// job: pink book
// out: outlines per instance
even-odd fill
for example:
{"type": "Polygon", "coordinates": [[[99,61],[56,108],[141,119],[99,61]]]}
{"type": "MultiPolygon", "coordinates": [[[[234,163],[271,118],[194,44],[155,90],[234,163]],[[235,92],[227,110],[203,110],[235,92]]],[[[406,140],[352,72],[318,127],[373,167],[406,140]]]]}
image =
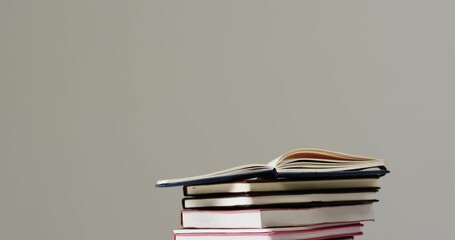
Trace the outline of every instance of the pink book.
{"type": "Polygon", "coordinates": [[[318,228],[304,227],[277,228],[263,229],[190,229],[174,230],[174,240],[318,240],[339,238],[357,236],[362,234],[361,230],[362,224],[358,223],[356,224],[342,225],[318,228]]]}

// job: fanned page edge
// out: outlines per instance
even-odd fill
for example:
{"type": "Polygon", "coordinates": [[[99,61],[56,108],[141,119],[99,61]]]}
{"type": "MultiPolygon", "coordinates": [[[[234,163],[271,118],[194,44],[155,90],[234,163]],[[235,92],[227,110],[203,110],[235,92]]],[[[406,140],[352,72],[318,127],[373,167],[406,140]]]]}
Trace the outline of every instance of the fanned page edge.
{"type": "Polygon", "coordinates": [[[291,159],[296,158],[296,159],[311,158],[317,158],[322,160],[325,159],[343,160],[354,161],[380,161],[384,164],[384,161],[375,158],[357,155],[350,154],[339,152],[313,148],[298,148],[300,149],[295,149],[287,152],[279,157],[268,163],[267,165],[275,167],[275,168],[279,166],[281,162],[287,159],[291,159]]]}
{"type": "Polygon", "coordinates": [[[276,168],[276,171],[281,172],[305,173],[314,173],[319,172],[317,173],[326,172],[344,171],[357,170],[375,168],[376,168],[380,167],[385,165],[384,164],[380,162],[377,162],[373,163],[360,163],[356,165],[344,166],[337,167],[319,168],[276,168]]]}

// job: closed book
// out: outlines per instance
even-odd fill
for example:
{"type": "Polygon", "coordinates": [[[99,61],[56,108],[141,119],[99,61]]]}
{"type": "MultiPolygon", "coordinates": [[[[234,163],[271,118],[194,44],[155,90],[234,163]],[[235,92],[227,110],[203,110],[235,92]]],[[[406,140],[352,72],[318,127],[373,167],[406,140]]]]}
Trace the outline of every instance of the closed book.
{"type": "Polygon", "coordinates": [[[290,228],[284,229],[271,229],[267,231],[251,231],[247,230],[241,231],[231,231],[227,232],[221,231],[206,231],[202,232],[197,230],[186,230],[174,231],[174,239],[177,240],[251,240],[318,240],[357,236],[362,234],[361,230],[362,224],[352,224],[348,225],[311,229],[300,229],[298,228],[294,229],[290,228]]]}
{"type": "Polygon", "coordinates": [[[183,208],[188,209],[202,209],[206,208],[217,209],[231,209],[252,208],[275,207],[294,207],[298,206],[303,207],[329,205],[336,205],[357,203],[366,202],[372,202],[377,201],[377,188],[369,188],[367,189],[343,189],[317,190],[297,192],[293,192],[279,193],[279,192],[264,194],[240,194],[223,196],[193,197],[182,199],[183,208]]]}
{"type": "Polygon", "coordinates": [[[181,210],[181,224],[183,228],[224,228],[228,229],[245,228],[265,228],[278,227],[303,226],[320,224],[367,221],[374,220],[372,204],[359,204],[355,205],[331,206],[307,208],[286,208],[272,209],[274,208],[260,209],[232,210],[181,210]]]}
{"type": "Polygon", "coordinates": [[[270,180],[248,180],[233,182],[211,184],[183,186],[184,196],[218,195],[223,194],[252,193],[284,192],[309,190],[328,189],[362,188],[379,188],[379,178],[352,178],[350,179],[319,179],[297,180],[284,179],[270,180]]]}

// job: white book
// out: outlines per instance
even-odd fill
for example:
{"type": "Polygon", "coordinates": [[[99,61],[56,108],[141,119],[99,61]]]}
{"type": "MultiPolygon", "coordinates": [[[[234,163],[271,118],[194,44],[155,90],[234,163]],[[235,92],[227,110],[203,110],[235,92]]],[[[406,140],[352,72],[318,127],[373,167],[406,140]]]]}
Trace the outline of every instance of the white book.
{"type": "Polygon", "coordinates": [[[320,224],[367,221],[374,220],[372,204],[359,204],[357,205],[331,206],[310,208],[266,209],[227,210],[182,210],[181,215],[181,223],[183,228],[222,228],[226,229],[247,228],[265,228],[278,227],[301,226],[320,224]]]}

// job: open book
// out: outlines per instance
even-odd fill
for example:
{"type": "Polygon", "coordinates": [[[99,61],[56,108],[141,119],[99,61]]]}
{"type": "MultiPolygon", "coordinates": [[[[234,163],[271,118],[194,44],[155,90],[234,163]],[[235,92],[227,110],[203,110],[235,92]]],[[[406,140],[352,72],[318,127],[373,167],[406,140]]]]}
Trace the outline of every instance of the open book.
{"type": "Polygon", "coordinates": [[[319,149],[303,148],[287,152],[277,158],[266,164],[251,164],[243,165],[216,172],[192,177],[164,180],[159,180],[156,184],[157,187],[164,187],[188,185],[203,184],[253,178],[315,178],[350,177],[373,176],[381,176],[389,172],[384,165],[384,161],[379,159],[319,149]],[[369,170],[373,168],[377,168],[377,170],[369,170]]]}

